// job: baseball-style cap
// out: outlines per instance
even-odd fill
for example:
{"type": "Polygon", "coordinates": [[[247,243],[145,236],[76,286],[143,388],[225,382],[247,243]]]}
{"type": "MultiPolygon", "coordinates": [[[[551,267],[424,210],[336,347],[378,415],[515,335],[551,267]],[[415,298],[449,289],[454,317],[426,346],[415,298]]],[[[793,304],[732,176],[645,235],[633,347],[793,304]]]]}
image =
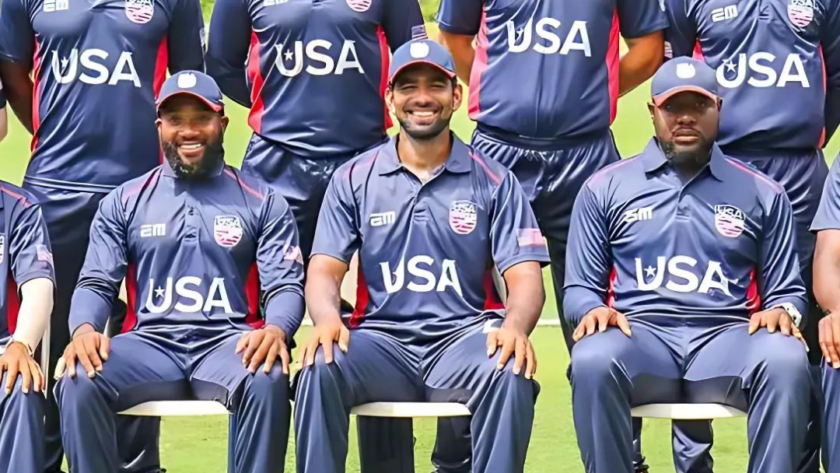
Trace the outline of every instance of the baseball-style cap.
{"type": "Polygon", "coordinates": [[[718,86],[714,70],[704,62],[686,57],[681,57],[670,60],[663,64],[653,77],[651,89],[654,104],[658,107],[674,95],[684,92],[694,92],[708,97],[716,101],[720,99],[718,92],[718,86]]]}
{"type": "Polygon", "coordinates": [[[428,64],[438,68],[452,78],[456,76],[454,61],[448,50],[439,44],[430,40],[425,39],[423,40],[414,40],[404,44],[394,53],[391,64],[389,74],[389,84],[393,84],[394,80],[398,74],[408,67],[417,64],[428,64]]]}
{"type": "Polygon", "coordinates": [[[165,101],[174,96],[183,94],[194,96],[203,102],[216,112],[222,112],[224,108],[223,98],[222,93],[214,80],[210,76],[198,71],[181,71],[169,77],[163,84],[158,97],[156,104],[158,110],[165,101]]]}

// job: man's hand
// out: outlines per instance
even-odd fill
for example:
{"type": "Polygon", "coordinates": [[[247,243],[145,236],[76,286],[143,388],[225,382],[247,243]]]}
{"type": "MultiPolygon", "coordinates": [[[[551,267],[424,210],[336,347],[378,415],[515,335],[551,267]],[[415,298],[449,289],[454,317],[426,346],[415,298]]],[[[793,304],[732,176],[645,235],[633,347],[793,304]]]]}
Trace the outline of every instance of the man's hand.
{"type": "Polygon", "coordinates": [[[822,353],[827,363],[831,365],[834,369],[840,369],[840,314],[830,313],[819,321],[819,341],[822,353]]]}
{"type": "Polygon", "coordinates": [[[102,370],[103,361],[107,360],[110,350],[110,338],[103,334],[97,332],[91,324],[84,324],[77,329],[70,343],[66,348],[62,359],[64,367],[60,362],[56,368],[56,378],[60,377],[66,366],[70,378],[76,378],[76,360],[80,363],[86,372],[88,377],[92,379],[96,373],[102,370]]]}
{"type": "Polygon", "coordinates": [[[268,374],[279,356],[282,366],[282,370],[285,375],[289,375],[289,352],[285,342],[286,338],[285,332],[277,326],[267,324],[263,329],[255,330],[243,334],[236,347],[236,354],[243,354],[243,363],[251,374],[255,373],[260,364],[264,364],[264,373],[268,374]]]}
{"type": "Polygon", "coordinates": [[[626,336],[631,337],[632,333],[628,322],[625,316],[621,313],[611,308],[605,307],[598,307],[589,311],[583,318],[573,333],[573,340],[577,342],[586,336],[594,334],[596,330],[603,333],[610,326],[618,327],[626,336]]]}
{"type": "Polygon", "coordinates": [[[299,363],[304,363],[308,367],[314,365],[316,352],[319,346],[323,346],[324,351],[325,361],[328,365],[333,362],[333,343],[337,342],[342,352],[347,353],[349,346],[350,332],[339,319],[339,320],[322,323],[315,326],[314,332],[308,341],[303,347],[301,354],[299,363]]]}
{"type": "Polygon", "coordinates": [[[514,354],[515,358],[513,369],[514,375],[519,375],[524,363],[525,367],[525,379],[532,379],[537,369],[537,361],[535,352],[527,334],[523,332],[503,326],[499,329],[488,333],[487,340],[487,353],[488,357],[492,357],[501,346],[501,352],[497,367],[501,371],[509,360],[511,355],[514,354]]]}
{"type": "Polygon", "coordinates": [[[789,315],[783,308],[775,308],[755,313],[751,316],[749,326],[749,334],[752,335],[760,328],[767,328],[768,332],[773,333],[778,329],[786,336],[794,335],[801,340],[802,337],[789,315]]]}
{"type": "Polygon", "coordinates": [[[7,373],[7,377],[4,389],[7,396],[11,393],[19,374],[22,379],[22,392],[28,393],[31,385],[36,393],[46,389],[46,380],[41,371],[39,366],[35,360],[30,356],[28,348],[23,344],[19,342],[13,342],[7,348],[5,352],[0,358],[0,379],[5,371],[7,373]]]}

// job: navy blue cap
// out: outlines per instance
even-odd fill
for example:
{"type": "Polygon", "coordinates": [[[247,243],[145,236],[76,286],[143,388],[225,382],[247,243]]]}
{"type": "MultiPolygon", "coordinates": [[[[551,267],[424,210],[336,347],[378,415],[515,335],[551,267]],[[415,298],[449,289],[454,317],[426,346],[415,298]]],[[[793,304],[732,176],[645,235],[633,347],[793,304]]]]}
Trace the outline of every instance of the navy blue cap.
{"type": "Polygon", "coordinates": [[[220,113],[224,108],[223,98],[222,93],[213,78],[201,72],[188,70],[179,72],[169,77],[163,84],[158,97],[156,104],[158,111],[165,100],[177,95],[190,95],[196,97],[207,105],[213,110],[220,113]]]}
{"type": "Polygon", "coordinates": [[[428,64],[437,67],[453,79],[456,75],[454,61],[448,50],[436,42],[430,40],[424,39],[422,40],[414,40],[404,44],[394,52],[389,73],[389,84],[393,84],[395,77],[407,67],[417,64],[428,64]]]}
{"type": "Polygon", "coordinates": [[[660,68],[653,77],[651,89],[654,105],[659,106],[676,94],[683,92],[695,92],[717,101],[719,100],[718,87],[715,71],[704,62],[687,57],[679,57],[666,62],[660,68]]]}

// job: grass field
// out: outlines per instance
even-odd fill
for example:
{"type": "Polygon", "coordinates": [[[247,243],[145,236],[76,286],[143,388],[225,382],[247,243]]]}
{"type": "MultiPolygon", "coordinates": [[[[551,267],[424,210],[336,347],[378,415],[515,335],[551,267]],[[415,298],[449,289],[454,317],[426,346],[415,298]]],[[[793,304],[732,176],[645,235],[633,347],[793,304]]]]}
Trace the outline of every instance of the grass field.
{"type": "MultiPolygon", "coordinates": [[[[536,418],[526,471],[538,473],[551,472],[574,473],[583,471],[576,442],[572,418],[570,390],[564,375],[569,359],[558,327],[541,327],[533,334],[540,362],[540,371],[537,377],[543,388],[537,404],[536,418]]],[[[221,418],[173,419],[164,419],[161,445],[164,467],[175,473],[221,473],[225,471],[226,453],[226,420],[221,418]]],[[[626,157],[639,152],[653,133],[645,104],[649,94],[649,86],[645,85],[621,99],[618,117],[613,127],[621,155],[626,157]]],[[[741,419],[715,422],[716,444],[713,452],[719,473],[745,471],[747,462],[746,449],[745,422],[741,419]]],[[[29,135],[13,120],[9,138],[0,145],[0,179],[20,184],[28,157],[29,135]]],[[[645,422],[643,448],[654,473],[673,471],[670,450],[670,424],[662,421],[645,422]]],[[[250,133],[245,120],[245,111],[237,106],[228,106],[231,122],[226,139],[228,162],[236,166],[240,164],[250,133]]],[[[415,423],[417,472],[431,472],[429,457],[434,443],[434,421],[419,421],[415,423]]],[[[464,139],[468,141],[473,126],[462,109],[453,123],[454,130],[464,139]]],[[[351,442],[348,464],[348,472],[359,472],[355,433],[351,430],[351,442]]],[[[543,317],[557,318],[550,281],[547,280],[548,298],[543,317]]],[[[833,140],[825,154],[831,161],[840,147],[840,140],[833,140]]],[[[287,471],[294,471],[294,448],[290,439],[287,471]]],[[[304,340],[309,332],[304,328],[298,335],[298,340],[304,340]]]]}

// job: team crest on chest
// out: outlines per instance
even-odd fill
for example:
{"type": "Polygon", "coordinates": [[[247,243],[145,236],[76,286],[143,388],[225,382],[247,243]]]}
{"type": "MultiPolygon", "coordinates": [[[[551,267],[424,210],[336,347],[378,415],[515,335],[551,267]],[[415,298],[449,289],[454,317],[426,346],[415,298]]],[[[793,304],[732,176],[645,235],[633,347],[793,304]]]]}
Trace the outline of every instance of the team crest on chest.
{"type": "Polygon", "coordinates": [[[154,16],[154,0],[125,0],[125,12],[128,19],[137,24],[144,24],[149,22],[154,16]]]}
{"type": "Polygon", "coordinates": [[[220,246],[228,248],[234,247],[241,240],[243,233],[241,222],[238,216],[216,216],[214,220],[214,236],[215,240],[220,246]]]}
{"type": "Polygon", "coordinates": [[[368,11],[372,3],[372,0],[346,0],[347,4],[350,8],[356,12],[361,13],[368,11]]]}
{"type": "Polygon", "coordinates": [[[814,7],[813,0],[789,0],[788,9],[788,17],[792,24],[800,28],[805,28],[813,21],[814,15],[814,7]]]}
{"type": "Polygon", "coordinates": [[[0,263],[2,263],[4,259],[5,251],[5,235],[0,235],[0,263]]]}
{"type": "Polygon", "coordinates": [[[735,238],[741,235],[744,229],[745,220],[744,213],[736,207],[731,205],[717,205],[714,207],[715,213],[715,226],[717,231],[722,235],[729,238],[735,238]]]}
{"type": "Polygon", "coordinates": [[[474,230],[477,224],[477,208],[476,204],[465,200],[458,200],[451,203],[449,211],[449,222],[450,226],[455,233],[464,235],[469,234],[474,230]]]}

